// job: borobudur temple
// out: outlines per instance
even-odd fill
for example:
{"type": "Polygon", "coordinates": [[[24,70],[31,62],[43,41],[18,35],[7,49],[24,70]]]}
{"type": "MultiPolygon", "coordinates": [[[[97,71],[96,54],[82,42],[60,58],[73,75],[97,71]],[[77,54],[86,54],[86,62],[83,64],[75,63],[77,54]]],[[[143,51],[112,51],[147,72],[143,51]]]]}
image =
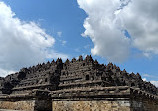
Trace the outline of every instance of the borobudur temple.
{"type": "Polygon", "coordinates": [[[84,60],[81,55],[77,60],[74,58],[70,61],[67,59],[64,63],[61,58],[54,61],[41,64],[27,68],[23,68],[18,72],[9,75],[5,77],[0,77],[0,109],[10,109],[23,111],[158,111],[158,89],[154,85],[147,81],[143,81],[139,73],[135,74],[126,72],[126,69],[122,70],[117,66],[111,63],[107,65],[99,64],[97,60],[93,60],[92,55],[87,55],[84,60]]]}

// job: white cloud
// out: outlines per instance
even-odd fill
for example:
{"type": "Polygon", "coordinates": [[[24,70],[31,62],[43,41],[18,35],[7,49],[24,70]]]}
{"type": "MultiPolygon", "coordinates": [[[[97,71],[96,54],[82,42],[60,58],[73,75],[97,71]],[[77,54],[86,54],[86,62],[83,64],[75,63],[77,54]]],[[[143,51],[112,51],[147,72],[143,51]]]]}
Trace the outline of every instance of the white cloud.
{"type": "Polygon", "coordinates": [[[84,49],[90,49],[90,45],[88,45],[90,44],[86,45],[85,44],[84,49]]]}
{"type": "MultiPolygon", "coordinates": [[[[154,80],[149,81],[145,78],[144,78],[141,80],[148,82],[150,82],[157,87],[158,87],[158,81],[152,81],[154,80]]],[[[146,77],[150,77],[151,76],[147,74],[146,77]]]]}
{"type": "Polygon", "coordinates": [[[158,77],[153,75],[147,74],[143,74],[143,77],[145,77],[153,79],[158,79],[158,77]]]}
{"type": "Polygon", "coordinates": [[[48,52],[46,58],[50,58],[54,59],[61,58],[65,61],[68,57],[69,59],[69,55],[62,53],[54,52],[56,51],[52,50],[48,52]]]}
{"type": "Polygon", "coordinates": [[[156,86],[157,88],[158,86],[158,81],[149,81],[156,86]]]}
{"type": "Polygon", "coordinates": [[[158,12],[157,14],[158,6],[158,1],[156,0],[103,0],[77,0],[80,7],[81,8],[87,13],[88,17],[86,18],[84,23],[85,31],[82,35],[85,36],[89,36],[94,44],[94,48],[91,51],[93,55],[97,55],[102,56],[106,58],[111,61],[122,61],[127,58],[130,51],[130,48],[136,48],[140,50],[145,56],[150,58],[152,53],[157,54],[158,54],[158,36],[157,38],[158,32],[158,12]],[[123,33],[122,34],[123,30],[127,30],[129,33],[131,37],[129,38],[125,37],[123,33]]]}
{"type": "Polygon", "coordinates": [[[147,79],[145,78],[141,79],[144,81],[147,81],[147,79]]]}
{"type": "Polygon", "coordinates": [[[80,48],[75,48],[74,51],[77,52],[81,52],[80,48]]]}
{"type": "MultiPolygon", "coordinates": [[[[60,44],[64,46],[67,42],[67,41],[60,39],[58,40],[62,43],[60,44]]],[[[57,33],[58,37],[62,37],[62,32],[60,31],[58,32],[57,33]]]]}
{"type": "Polygon", "coordinates": [[[132,38],[132,42],[133,46],[144,52],[147,56],[151,53],[153,53],[158,54],[158,30],[158,12],[157,14],[158,6],[158,1],[156,0],[132,0],[128,5],[121,10],[120,15],[124,23],[125,28],[127,29],[130,34],[132,38]]]}
{"type": "Polygon", "coordinates": [[[152,75],[147,74],[143,74],[144,77],[152,77],[152,75]]]}
{"type": "Polygon", "coordinates": [[[6,74],[7,73],[15,71],[20,69],[20,68],[32,65],[45,61],[45,59],[50,55],[54,55],[52,56],[56,57],[55,55],[61,56],[61,54],[59,53],[53,53],[55,52],[54,50],[52,54],[51,51],[50,51],[55,42],[55,39],[46,33],[44,29],[40,28],[40,26],[33,22],[27,22],[23,21],[16,17],[14,12],[12,12],[11,8],[4,3],[2,2],[0,2],[0,76],[5,76],[6,74]]]}
{"type": "Polygon", "coordinates": [[[5,70],[0,68],[0,75],[4,77],[8,75],[9,74],[15,73],[15,71],[9,70],[5,70]]]}
{"type": "Polygon", "coordinates": [[[115,12],[119,6],[120,5],[118,0],[96,0],[91,0],[91,2],[88,1],[90,0],[78,0],[78,3],[83,10],[88,14],[88,17],[85,19],[84,26],[86,30],[85,31],[82,35],[85,36],[89,36],[93,42],[94,43],[94,47],[91,51],[93,55],[99,55],[105,57],[110,61],[115,61],[119,62],[122,61],[128,57],[129,52],[129,39],[123,35],[125,34],[119,30],[123,30],[121,28],[120,22],[118,25],[119,20],[118,22],[117,16],[115,13],[115,12]]]}
{"type": "Polygon", "coordinates": [[[64,40],[63,40],[61,41],[63,46],[64,45],[68,42],[64,40]]]}
{"type": "Polygon", "coordinates": [[[62,32],[60,31],[58,32],[57,33],[58,37],[61,37],[62,36],[62,32]]]}

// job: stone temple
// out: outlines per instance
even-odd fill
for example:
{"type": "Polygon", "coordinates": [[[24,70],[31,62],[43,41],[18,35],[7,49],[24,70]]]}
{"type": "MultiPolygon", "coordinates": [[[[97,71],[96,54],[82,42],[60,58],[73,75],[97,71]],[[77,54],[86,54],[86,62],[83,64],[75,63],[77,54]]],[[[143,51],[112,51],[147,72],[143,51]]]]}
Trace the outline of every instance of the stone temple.
{"type": "Polygon", "coordinates": [[[27,68],[23,68],[18,72],[14,74],[11,74],[3,78],[2,76],[0,79],[0,109],[10,109],[24,111],[158,111],[158,89],[154,85],[149,82],[143,81],[139,73],[136,74],[132,73],[130,74],[125,71],[127,70],[120,70],[120,68],[110,62],[108,65],[100,64],[89,55],[84,59],[80,55],[77,61],[74,57],[70,62],[68,59],[63,63],[61,58],[54,61],[41,64],[27,68]]]}

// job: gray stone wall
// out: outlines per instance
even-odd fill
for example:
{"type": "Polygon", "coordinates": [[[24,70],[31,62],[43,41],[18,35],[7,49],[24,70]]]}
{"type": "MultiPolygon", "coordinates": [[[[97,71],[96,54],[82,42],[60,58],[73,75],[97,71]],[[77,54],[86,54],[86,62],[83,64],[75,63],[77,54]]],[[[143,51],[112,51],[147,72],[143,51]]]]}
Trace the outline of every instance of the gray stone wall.
{"type": "Polygon", "coordinates": [[[97,100],[99,101],[92,100],[94,101],[54,101],[52,102],[53,110],[54,111],[130,111],[130,102],[126,100],[125,102],[125,100],[115,101],[97,100]]]}
{"type": "Polygon", "coordinates": [[[0,101],[0,109],[6,109],[13,110],[28,111],[52,111],[52,105],[51,100],[22,100],[20,101],[0,101]]]}
{"type": "Polygon", "coordinates": [[[131,102],[131,111],[158,111],[158,103],[156,101],[148,99],[144,100],[131,100],[130,104],[131,102]]]}
{"type": "Polygon", "coordinates": [[[86,101],[82,100],[78,101],[60,100],[62,101],[52,101],[52,111],[158,111],[158,104],[157,104],[153,101],[146,100],[146,101],[127,100],[115,100],[111,101],[107,100],[96,100],[86,101]]]}
{"type": "Polygon", "coordinates": [[[0,101],[0,109],[6,109],[19,110],[30,111],[34,111],[35,101],[36,100],[23,100],[21,101],[0,101]]]}

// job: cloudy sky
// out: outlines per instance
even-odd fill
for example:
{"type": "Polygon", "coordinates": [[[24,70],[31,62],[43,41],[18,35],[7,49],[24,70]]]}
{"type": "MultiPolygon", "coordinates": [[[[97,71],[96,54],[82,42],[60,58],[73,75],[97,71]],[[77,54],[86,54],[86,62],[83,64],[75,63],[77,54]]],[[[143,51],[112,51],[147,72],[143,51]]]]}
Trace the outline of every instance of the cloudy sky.
{"type": "Polygon", "coordinates": [[[18,70],[23,67],[27,67],[60,57],[64,60],[67,58],[71,59],[80,55],[87,56],[85,55],[90,54],[101,63],[108,64],[108,62],[112,62],[121,67],[122,71],[125,68],[129,73],[133,72],[135,73],[139,72],[144,80],[150,81],[158,86],[158,22],[158,0],[49,0],[45,1],[41,0],[0,0],[0,75],[5,76],[18,70]]]}

